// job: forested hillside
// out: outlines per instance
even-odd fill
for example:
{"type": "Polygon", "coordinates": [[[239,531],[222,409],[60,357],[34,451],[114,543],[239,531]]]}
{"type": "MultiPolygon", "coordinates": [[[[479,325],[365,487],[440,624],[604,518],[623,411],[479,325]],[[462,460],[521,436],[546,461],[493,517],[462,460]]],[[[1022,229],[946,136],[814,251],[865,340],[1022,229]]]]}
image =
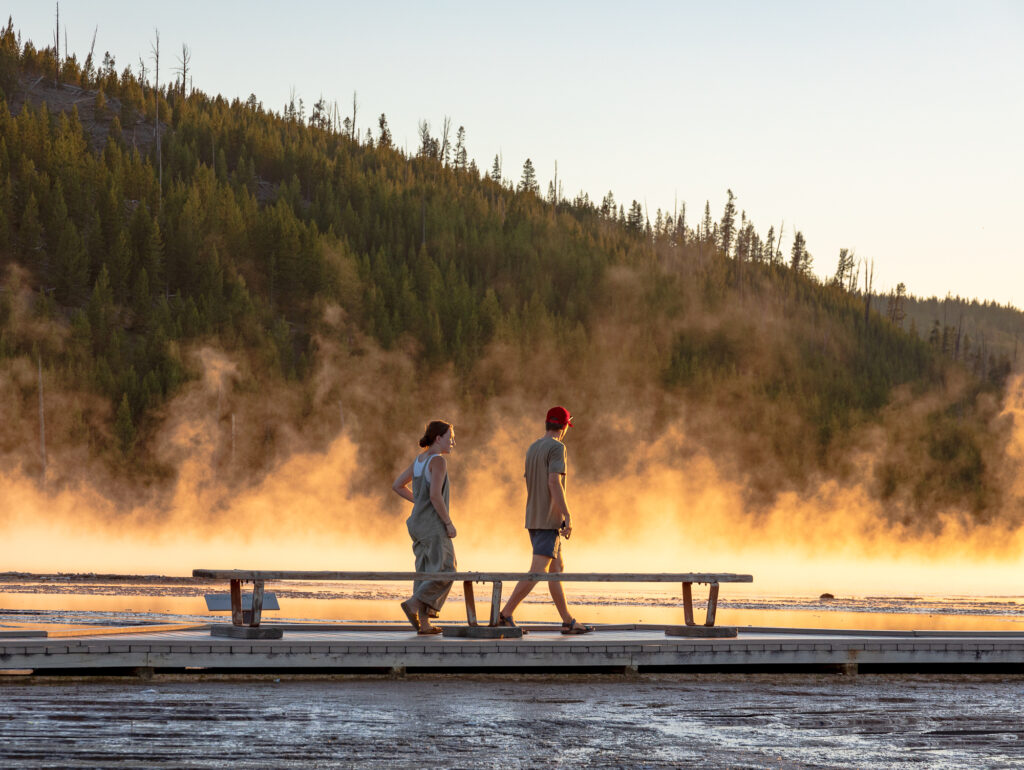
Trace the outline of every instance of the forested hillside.
{"type": "MultiPolygon", "coordinates": [[[[1008,360],[1015,369],[1018,365],[1021,345],[1024,341],[1024,313],[1013,307],[973,299],[969,300],[956,296],[948,296],[942,299],[909,297],[903,308],[903,325],[911,331],[915,331],[932,345],[944,350],[955,359],[961,361],[980,374],[993,361],[1008,360]]],[[[879,311],[885,313],[889,305],[887,299],[884,305],[878,304],[879,311]]]]}
{"type": "Polygon", "coordinates": [[[952,346],[944,329],[958,321],[945,316],[938,337],[912,333],[931,323],[905,307],[893,314],[863,287],[862,264],[841,255],[835,280],[819,280],[802,234],[784,255],[773,228],[761,234],[729,194],[722,214],[688,219],[686,209],[649,221],[640,205],[543,191],[529,160],[512,176],[496,163],[483,174],[469,158],[467,131],[433,133],[421,123],[419,149],[411,156],[393,146],[384,114],[371,132],[355,133],[318,101],[308,116],[293,104],[276,113],[253,99],[230,101],[118,69],[112,56],[99,66],[21,42],[10,23],[0,38],[0,369],[5,425],[0,431],[0,462],[40,474],[39,385],[51,400],[49,483],[68,482],[81,462],[100,463],[112,477],[160,487],[176,470],[156,449],[157,438],[189,383],[209,375],[209,360],[228,361],[216,408],[231,442],[218,457],[233,483],[246,485],[290,451],[324,445],[341,432],[358,430],[369,476],[387,479],[407,450],[408,427],[425,421],[423,401],[459,412],[470,435],[491,431],[496,414],[529,413],[528,404],[565,400],[584,416],[575,457],[584,476],[608,468],[611,441],[639,440],[681,426],[688,440],[745,480],[752,509],[822,477],[845,478],[866,472],[855,458],[869,450],[876,458],[866,478],[874,495],[892,503],[892,516],[928,523],[939,508],[957,507],[978,520],[1009,510],[1000,469],[1009,428],[997,419],[1015,352],[977,334],[952,346]],[[236,415],[250,439],[236,443],[236,415]]]}

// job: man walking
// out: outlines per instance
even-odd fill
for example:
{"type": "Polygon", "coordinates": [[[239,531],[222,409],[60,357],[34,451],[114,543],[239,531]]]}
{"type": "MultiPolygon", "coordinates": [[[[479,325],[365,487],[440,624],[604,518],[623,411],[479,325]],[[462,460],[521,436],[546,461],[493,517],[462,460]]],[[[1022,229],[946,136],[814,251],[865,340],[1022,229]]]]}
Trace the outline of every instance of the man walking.
{"type": "MultiPolygon", "coordinates": [[[[530,573],[548,572],[559,573],[564,569],[559,535],[568,540],[572,531],[571,517],[565,497],[565,480],[567,469],[566,447],[562,441],[567,431],[573,424],[569,411],[561,406],[554,406],[547,413],[545,424],[545,435],[534,442],[527,451],[525,465],[525,477],[527,489],[526,522],[532,544],[533,554],[530,573]]],[[[563,621],[561,633],[566,634],[586,634],[594,629],[575,620],[568,611],[561,581],[549,581],[548,585],[553,602],[563,621]]],[[[517,584],[499,616],[499,625],[514,626],[513,614],[516,608],[535,586],[537,581],[524,580],[517,584]]]]}

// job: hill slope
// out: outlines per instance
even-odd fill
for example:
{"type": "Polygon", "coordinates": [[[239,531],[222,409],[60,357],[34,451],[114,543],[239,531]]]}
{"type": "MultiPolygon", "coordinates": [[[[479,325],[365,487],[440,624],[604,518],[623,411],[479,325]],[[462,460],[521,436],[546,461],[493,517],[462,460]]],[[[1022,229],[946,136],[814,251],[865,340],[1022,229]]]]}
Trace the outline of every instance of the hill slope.
{"type": "Polygon", "coordinates": [[[460,424],[460,437],[483,448],[511,426],[532,425],[541,406],[563,401],[582,416],[573,455],[582,478],[614,476],[640,443],[658,442],[667,469],[700,452],[743,486],[750,511],[770,505],[783,494],[813,490],[825,479],[862,482],[892,520],[927,529],[952,509],[970,521],[1019,520],[1023,509],[1006,478],[1014,430],[1002,404],[1011,361],[1006,348],[986,350],[979,366],[869,309],[878,300],[810,276],[797,253],[787,259],[732,209],[695,227],[680,218],[647,223],[638,205],[543,198],[526,178],[518,187],[480,172],[456,149],[453,160],[429,133],[413,158],[390,146],[384,115],[374,139],[348,136],[316,109],[308,121],[291,111],[276,115],[257,103],[154,88],[125,71],[82,71],[72,57],[57,71],[51,51],[22,46],[9,26],[0,40],[0,252],[0,385],[8,418],[0,432],[0,463],[42,476],[38,428],[38,380],[46,396],[47,479],[58,487],[78,482],[84,469],[110,494],[169,488],[181,469],[174,447],[199,413],[215,427],[189,439],[206,446],[212,467],[226,491],[251,484],[293,452],[326,448],[342,433],[355,437],[362,481],[383,484],[407,455],[410,434],[433,415],[449,415],[460,424]]]}

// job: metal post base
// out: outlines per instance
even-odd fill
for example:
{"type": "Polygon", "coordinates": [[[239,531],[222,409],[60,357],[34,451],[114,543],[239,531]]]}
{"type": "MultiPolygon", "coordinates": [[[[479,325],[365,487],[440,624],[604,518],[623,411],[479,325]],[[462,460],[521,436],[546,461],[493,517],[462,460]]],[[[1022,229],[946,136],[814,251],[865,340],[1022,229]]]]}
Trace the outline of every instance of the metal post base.
{"type": "Polygon", "coordinates": [[[494,626],[444,626],[442,635],[446,637],[496,639],[511,638],[517,639],[523,637],[523,630],[518,627],[494,626]]]}
{"type": "Polygon", "coordinates": [[[256,626],[214,625],[211,628],[211,636],[247,639],[281,639],[283,636],[283,630],[279,628],[256,626]]]}
{"type": "Polygon", "coordinates": [[[665,629],[665,634],[669,636],[693,637],[698,638],[737,638],[738,632],[736,627],[692,625],[683,625],[681,626],[670,626],[665,629]]]}

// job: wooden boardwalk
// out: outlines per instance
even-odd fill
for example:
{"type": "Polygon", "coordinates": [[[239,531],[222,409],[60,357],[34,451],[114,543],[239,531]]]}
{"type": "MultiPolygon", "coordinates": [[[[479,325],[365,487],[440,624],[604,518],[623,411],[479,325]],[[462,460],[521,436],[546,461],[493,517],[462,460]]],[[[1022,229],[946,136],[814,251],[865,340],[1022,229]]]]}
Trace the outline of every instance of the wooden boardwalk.
{"type": "Polygon", "coordinates": [[[842,672],[939,669],[967,671],[1024,670],[1024,632],[887,632],[741,628],[736,639],[700,639],[666,636],[663,626],[603,626],[586,636],[562,636],[555,626],[527,626],[531,633],[521,639],[509,640],[422,637],[401,626],[368,625],[287,627],[281,640],[242,640],[211,636],[209,625],[176,630],[135,628],[53,638],[11,638],[0,634],[0,670],[60,674],[241,673],[299,672],[304,673],[380,672],[581,671],[637,672],[671,670],[831,670],[842,672]]]}

